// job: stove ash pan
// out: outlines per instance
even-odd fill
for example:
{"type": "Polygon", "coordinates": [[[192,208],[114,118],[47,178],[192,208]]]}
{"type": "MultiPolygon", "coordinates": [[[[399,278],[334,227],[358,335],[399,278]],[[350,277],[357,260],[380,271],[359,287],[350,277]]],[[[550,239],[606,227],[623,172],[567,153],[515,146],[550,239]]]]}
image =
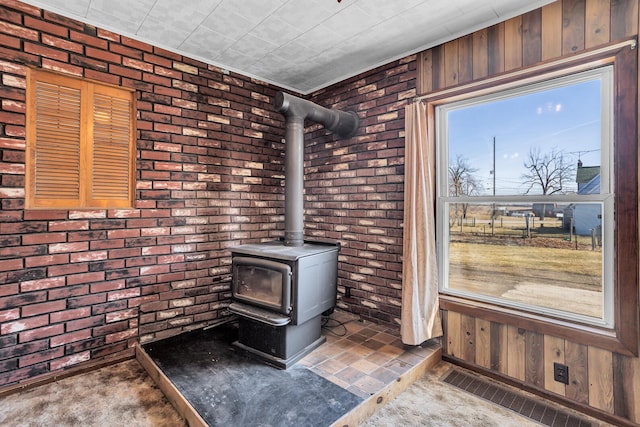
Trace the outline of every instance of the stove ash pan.
{"type": "Polygon", "coordinates": [[[231,248],[232,258],[232,285],[233,301],[229,309],[236,314],[273,326],[299,325],[335,308],[337,292],[337,265],[339,244],[312,243],[306,242],[301,246],[287,246],[280,241],[266,243],[243,245],[231,248]]]}

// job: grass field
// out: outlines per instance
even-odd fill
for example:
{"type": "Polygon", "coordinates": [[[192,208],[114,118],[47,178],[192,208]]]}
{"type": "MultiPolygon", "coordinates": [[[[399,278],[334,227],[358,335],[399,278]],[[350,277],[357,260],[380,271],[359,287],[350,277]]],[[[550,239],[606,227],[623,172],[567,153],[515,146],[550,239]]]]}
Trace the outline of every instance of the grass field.
{"type": "Polygon", "coordinates": [[[468,291],[549,308],[559,309],[598,318],[602,316],[602,255],[600,251],[578,250],[547,245],[516,245],[476,242],[470,241],[451,241],[449,248],[449,280],[451,288],[468,291]]]}

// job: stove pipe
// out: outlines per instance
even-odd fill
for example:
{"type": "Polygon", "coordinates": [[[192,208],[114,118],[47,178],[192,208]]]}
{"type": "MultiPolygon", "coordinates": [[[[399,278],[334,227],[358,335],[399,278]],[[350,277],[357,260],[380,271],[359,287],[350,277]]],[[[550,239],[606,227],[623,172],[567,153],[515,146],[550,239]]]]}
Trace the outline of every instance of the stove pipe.
{"type": "Polygon", "coordinates": [[[304,168],[304,120],[308,119],[319,123],[343,138],[349,138],[356,134],[359,123],[359,119],[356,113],[325,108],[314,103],[279,91],[274,98],[274,108],[285,115],[286,119],[285,152],[285,227],[284,246],[302,246],[304,242],[303,232],[304,168]]]}

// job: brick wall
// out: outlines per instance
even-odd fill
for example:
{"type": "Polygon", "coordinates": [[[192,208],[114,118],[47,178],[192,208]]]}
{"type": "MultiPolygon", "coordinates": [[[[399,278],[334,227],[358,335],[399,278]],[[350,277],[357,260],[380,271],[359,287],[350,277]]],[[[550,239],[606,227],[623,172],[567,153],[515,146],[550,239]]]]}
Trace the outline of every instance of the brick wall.
{"type": "Polygon", "coordinates": [[[310,128],[307,136],[306,179],[307,214],[305,223],[307,235],[337,240],[341,242],[339,261],[339,307],[354,312],[367,319],[397,327],[400,320],[401,298],[402,242],[404,162],[404,108],[416,95],[416,56],[410,56],[312,94],[312,100],[324,106],[356,111],[362,122],[357,137],[347,140],[332,139],[324,130],[310,128]]]}
{"type": "MultiPolygon", "coordinates": [[[[206,64],[11,0],[1,0],[0,19],[0,387],[90,361],[130,354],[135,342],[147,342],[205,326],[225,316],[230,294],[230,260],[227,248],[234,244],[280,237],[283,233],[283,118],[270,105],[277,88],[206,64]],[[102,210],[24,210],[25,100],[25,74],[30,65],[136,89],[137,101],[137,195],[134,209],[102,210]]],[[[357,136],[343,141],[313,123],[307,128],[305,158],[305,236],[340,241],[338,306],[374,321],[397,327],[400,311],[402,228],[404,107],[415,95],[415,56],[410,56],[312,94],[309,99],[322,105],[356,111],[362,122],[357,136]]]]}
{"type": "Polygon", "coordinates": [[[283,229],[283,117],[270,106],[277,88],[184,57],[11,0],[1,0],[0,13],[0,387],[86,362],[132,353],[132,344],[161,338],[210,324],[226,314],[230,290],[229,246],[245,241],[280,237],[283,229]],[[25,146],[25,78],[27,67],[38,67],[137,89],[137,195],[134,209],[102,210],[24,210],[25,146]]]}

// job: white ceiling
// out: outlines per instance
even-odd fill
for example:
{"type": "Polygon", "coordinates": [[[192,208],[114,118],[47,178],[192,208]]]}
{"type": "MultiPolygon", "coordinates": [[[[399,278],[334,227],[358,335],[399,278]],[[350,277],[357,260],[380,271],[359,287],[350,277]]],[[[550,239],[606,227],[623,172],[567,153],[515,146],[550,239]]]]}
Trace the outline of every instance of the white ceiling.
{"type": "Polygon", "coordinates": [[[223,68],[278,85],[284,88],[306,94],[378,66],[486,27],[545,5],[552,0],[219,0],[22,0],[29,4],[223,68]]]}

